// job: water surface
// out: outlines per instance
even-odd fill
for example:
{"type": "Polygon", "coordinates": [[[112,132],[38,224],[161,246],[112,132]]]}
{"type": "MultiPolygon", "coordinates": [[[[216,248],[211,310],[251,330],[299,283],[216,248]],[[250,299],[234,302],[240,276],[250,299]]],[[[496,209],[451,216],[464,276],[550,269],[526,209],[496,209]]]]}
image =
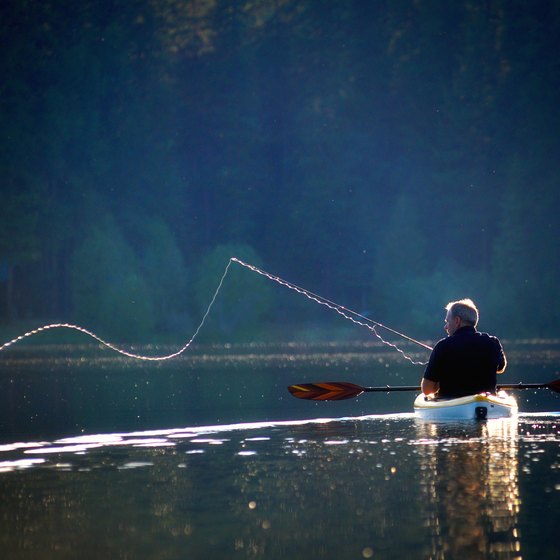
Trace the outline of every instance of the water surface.
{"type": "MultiPolygon", "coordinates": [[[[62,353],[22,352],[0,365],[3,384],[0,453],[0,548],[5,558],[340,558],[558,558],[555,534],[560,518],[560,417],[557,396],[535,391],[519,396],[522,413],[516,419],[437,424],[416,420],[410,412],[414,394],[366,395],[350,401],[331,403],[301,402],[287,395],[286,384],[335,378],[363,383],[416,384],[419,368],[400,363],[376,349],[283,349],[274,353],[224,348],[220,359],[203,351],[196,360],[153,367],[75,349],[71,358],[62,353]]],[[[507,381],[550,381],[557,373],[558,361],[539,346],[532,359],[517,366],[525,378],[508,377],[507,381]]]]}
{"type": "Polygon", "coordinates": [[[268,558],[554,558],[557,553],[554,529],[560,520],[560,415],[529,415],[514,419],[443,425],[423,422],[405,414],[311,421],[245,424],[81,436],[52,441],[14,443],[0,447],[2,548],[10,558],[198,558],[207,557],[268,558]]]}

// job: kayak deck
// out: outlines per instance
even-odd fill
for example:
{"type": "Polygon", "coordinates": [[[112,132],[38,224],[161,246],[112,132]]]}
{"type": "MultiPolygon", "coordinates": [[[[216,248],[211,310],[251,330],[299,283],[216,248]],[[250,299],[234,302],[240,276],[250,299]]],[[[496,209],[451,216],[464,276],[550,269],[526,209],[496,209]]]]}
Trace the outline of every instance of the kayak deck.
{"type": "Polygon", "coordinates": [[[486,419],[510,417],[516,415],[518,408],[515,398],[500,390],[496,395],[488,393],[484,393],[449,399],[439,399],[419,394],[414,401],[414,410],[417,417],[430,420],[461,420],[486,419]]]}

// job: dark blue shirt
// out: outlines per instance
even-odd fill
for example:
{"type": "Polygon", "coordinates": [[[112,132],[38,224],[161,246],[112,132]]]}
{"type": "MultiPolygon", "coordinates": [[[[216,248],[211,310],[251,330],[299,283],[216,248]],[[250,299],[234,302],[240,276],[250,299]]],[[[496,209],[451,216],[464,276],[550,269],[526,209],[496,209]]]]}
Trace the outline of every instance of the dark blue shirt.
{"type": "Polygon", "coordinates": [[[484,392],[496,392],[496,373],[505,366],[505,355],[501,344],[498,338],[479,332],[472,326],[465,326],[457,330],[453,335],[439,341],[434,348],[431,355],[424,375],[426,379],[439,383],[439,397],[459,397],[484,392]]]}

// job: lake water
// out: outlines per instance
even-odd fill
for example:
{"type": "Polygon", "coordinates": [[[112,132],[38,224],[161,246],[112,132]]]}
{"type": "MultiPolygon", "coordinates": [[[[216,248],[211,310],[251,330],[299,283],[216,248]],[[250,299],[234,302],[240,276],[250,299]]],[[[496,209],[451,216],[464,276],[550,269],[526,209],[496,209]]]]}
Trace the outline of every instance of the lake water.
{"type": "MultiPolygon", "coordinates": [[[[545,390],[517,393],[521,414],[516,419],[440,424],[416,420],[411,412],[414,393],[366,394],[348,402],[316,403],[294,399],[286,392],[286,385],[305,381],[346,380],[364,384],[417,384],[422,370],[374,344],[198,347],[182,359],[160,364],[136,362],[90,346],[54,347],[23,345],[0,355],[0,548],[3,558],[120,558],[124,559],[241,558],[385,558],[389,559],[560,558],[555,534],[560,518],[560,395],[545,390]]],[[[559,377],[559,341],[522,341],[507,346],[510,366],[503,382],[547,382],[559,377]]]]}

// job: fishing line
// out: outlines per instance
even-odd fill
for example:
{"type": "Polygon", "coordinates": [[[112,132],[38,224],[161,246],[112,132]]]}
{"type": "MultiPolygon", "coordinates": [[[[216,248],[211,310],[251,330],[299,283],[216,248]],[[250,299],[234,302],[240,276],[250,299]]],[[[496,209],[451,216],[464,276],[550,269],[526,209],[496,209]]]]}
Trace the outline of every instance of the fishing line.
{"type": "Polygon", "coordinates": [[[129,352],[118,347],[104,340],[94,333],[80,326],[71,324],[52,324],[43,326],[19,336],[0,346],[0,352],[18,342],[41,332],[51,329],[60,328],[64,328],[78,331],[89,336],[97,341],[104,346],[122,355],[139,360],[150,361],[162,361],[171,359],[177,357],[186,351],[194,341],[205,322],[218,295],[229,270],[232,261],[230,259],[207,309],[199,325],[190,339],[184,346],[177,351],[167,355],[159,356],[146,356],[129,352]]]}
{"type": "Polygon", "coordinates": [[[77,331],[91,337],[102,345],[126,357],[147,361],[163,361],[177,357],[185,352],[190,347],[202,328],[220,292],[231,265],[234,262],[274,282],[300,294],[311,300],[332,310],[353,323],[368,329],[384,344],[395,350],[414,365],[425,365],[425,362],[416,361],[395,344],[385,339],[378,333],[377,328],[382,328],[430,351],[431,347],[345,307],[307,290],[232,256],[229,261],[200,323],[191,337],[183,347],[171,354],[159,356],[147,356],[130,352],[104,340],[94,333],[80,326],[66,323],[56,323],[43,326],[25,333],[7,342],[0,346],[0,352],[25,339],[45,331],[58,328],[63,328],[77,331]]]}
{"type": "Polygon", "coordinates": [[[239,259],[232,257],[229,262],[235,262],[271,280],[296,292],[319,304],[324,306],[336,312],[343,317],[357,325],[367,328],[384,344],[399,352],[402,356],[413,364],[418,365],[425,365],[427,362],[419,362],[414,360],[395,344],[386,340],[378,333],[377,328],[382,328],[390,332],[431,351],[432,347],[386,326],[370,319],[361,314],[298,286],[279,277],[273,275],[254,266],[244,262],[239,259]]]}

